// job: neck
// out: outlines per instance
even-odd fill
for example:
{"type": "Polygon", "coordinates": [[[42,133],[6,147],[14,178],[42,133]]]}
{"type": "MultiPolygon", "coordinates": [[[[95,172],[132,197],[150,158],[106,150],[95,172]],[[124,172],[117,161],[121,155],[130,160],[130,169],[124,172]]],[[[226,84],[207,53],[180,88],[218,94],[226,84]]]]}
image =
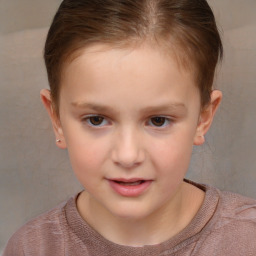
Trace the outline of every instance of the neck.
{"type": "Polygon", "coordinates": [[[204,192],[190,184],[183,182],[171,202],[168,203],[157,211],[143,218],[138,219],[130,218],[125,218],[114,216],[105,209],[99,205],[84,191],[79,197],[77,203],[78,209],[80,214],[85,221],[105,238],[115,243],[130,246],[138,246],[158,244],[171,238],[177,234],[187,226],[196,214],[202,204],[204,196],[204,192]]]}

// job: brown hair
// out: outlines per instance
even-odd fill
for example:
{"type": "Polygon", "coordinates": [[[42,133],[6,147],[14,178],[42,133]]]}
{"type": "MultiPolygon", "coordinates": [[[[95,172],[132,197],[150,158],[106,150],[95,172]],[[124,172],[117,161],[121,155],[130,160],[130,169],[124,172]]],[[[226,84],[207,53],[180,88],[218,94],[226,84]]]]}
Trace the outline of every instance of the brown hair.
{"type": "Polygon", "coordinates": [[[182,62],[184,66],[191,67],[195,73],[195,78],[201,94],[201,105],[204,106],[209,102],[211,93],[215,70],[218,60],[222,58],[223,53],[223,49],[213,13],[206,0],[64,0],[61,4],[54,18],[47,37],[44,55],[54,107],[58,115],[59,96],[61,80],[61,74],[64,64],[79,50],[87,46],[98,43],[105,43],[115,45],[128,45],[134,42],[138,43],[148,40],[160,43],[174,52],[182,62]]]}

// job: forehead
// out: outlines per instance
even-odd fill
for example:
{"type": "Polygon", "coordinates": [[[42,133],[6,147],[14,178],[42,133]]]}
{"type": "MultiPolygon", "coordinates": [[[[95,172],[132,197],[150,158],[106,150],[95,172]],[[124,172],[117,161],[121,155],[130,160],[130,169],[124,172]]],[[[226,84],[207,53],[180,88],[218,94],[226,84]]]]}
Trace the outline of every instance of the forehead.
{"type": "MultiPolygon", "coordinates": [[[[86,47],[80,48],[68,55],[66,59],[63,64],[62,70],[62,74],[65,74],[67,70],[70,70],[70,66],[77,66],[78,63],[84,62],[84,64],[92,67],[93,68],[102,63],[108,63],[108,65],[111,61],[114,66],[114,61],[119,62],[119,64],[124,63],[128,60],[135,65],[138,64],[138,60],[140,63],[144,62],[150,67],[157,69],[157,64],[165,62],[165,67],[168,69],[175,66],[184,76],[190,75],[194,79],[195,69],[195,65],[193,60],[189,60],[185,53],[183,53],[182,49],[178,49],[177,47],[169,45],[168,46],[164,43],[149,42],[141,42],[113,44],[108,44],[102,43],[90,45],[86,47]],[[157,60],[157,63],[153,62],[157,60]]],[[[117,69],[120,66],[116,66],[117,69]]]]}
{"type": "Polygon", "coordinates": [[[158,40],[150,39],[143,41],[136,39],[127,39],[127,42],[123,41],[110,43],[95,43],[84,46],[80,46],[75,50],[68,52],[62,62],[61,73],[63,73],[70,64],[78,59],[83,56],[87,56],[88,59],[93,58],[104,58],[107,54],[115,51],[120,53],[120,55],[127,55],[132,52],[136,50],[147,51],[152,53],[154,52],[160,54],[166,61],[168,56],[170,62],[176,62],[177,66],[181,72],[190,72],[195,80],[196,82],[197,65],[195,60],[178,44],[172,40],[166,40],[161,38],[158,40]]]}
{"type": "Polygon", "coordinates": [[[114,48],[108,45],[100,44],[85,48],[79,52],[79,55],[65,66],[63,71],[62,84],[63,87],[61,91],[65,91],[65,96],[71,98],[73,102],[82,102],[91,95],[97,95],[97,100],[102,101],[108,101],[112,104],[123,101],[127,95],[135,97],[129,101],[133,101],[137,105],[142,104],[142,99],[149,102],[154,100],[156,104],[158,96],[160,101],[166,101],[171,100],[175,102],[179,100],[184,101],[189,98],[189,94],[198,93],[198,89],[195,85],[193,74],[189,71],[178,64],[177,59],[171,55],[167,55],[164,50],[148,45],[140,45],[139,47],[127,48],[114,48]],[[135,101],[136,96],[140,97],[141,101],[135,101]]]}

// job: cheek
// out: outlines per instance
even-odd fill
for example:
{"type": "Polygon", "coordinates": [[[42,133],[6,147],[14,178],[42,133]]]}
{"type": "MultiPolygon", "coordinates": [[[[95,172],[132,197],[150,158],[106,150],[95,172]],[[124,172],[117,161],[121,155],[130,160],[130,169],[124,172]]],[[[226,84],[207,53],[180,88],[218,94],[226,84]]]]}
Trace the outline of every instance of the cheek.
{"type": "Polygon", "coordinates": [[[183,180],[187,172],[189,166],[192,150],[192,143],[188,143],[188,138],[182,138],[184,139],[173,138],[162,143],[158,144],[158,148],[154,148],[155,152],[153,161],[155,168],[157,172],[156,176],[159,184],[158,188],[158,192],[162,194],[160,197],[163,201],[168,200],[175,194],[183,180]]]}
{"type": "Polygon", "coordinates": [[[102,168],[102,153],[100,152],[101,148],[93,147],[92,148],[89,144],[84,146],[84,145],[77,147],[71,147],[71,145],[68,149],[71,165],[74,173],[78,180],[83,186],[85,188],[90,190],[90,187],[96,187],[97,185],[97,181],[101,172],[102,168]]]}
{"type": "Polygon", "coordinates": [[[96,175],[97,172],[99,172],[104,163],[105,159],[107,159],[109,150],[108,147],[109,144],[105,142],[101,139],[98,140],[90,137],[91,136],[86,136],[81,136],[73,137],[67,139],[68,149],[71,164],[74,171],[77,175],[82,174],[87,174],[96,175]]]}
{"type": "Polygon", "coordinates": [[[172,183],[174,185],[176,179],[177,183],[183,179],[188,169],[192,152],[193,144],[193,140],[191,134],[181,133],[183,134],[177,134],[159,142],[155,144],[151,148],[151,156],[153,156],[153,163],[156,170],[158,170],[159,174],[163,175],[164,178],[166,178],[166,182],[172,183]]]}

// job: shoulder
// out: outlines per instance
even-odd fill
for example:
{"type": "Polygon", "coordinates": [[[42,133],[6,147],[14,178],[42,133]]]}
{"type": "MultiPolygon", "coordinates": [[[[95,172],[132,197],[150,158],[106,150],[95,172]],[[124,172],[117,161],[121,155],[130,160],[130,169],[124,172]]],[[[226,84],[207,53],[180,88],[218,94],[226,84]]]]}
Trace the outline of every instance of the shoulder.
{"type": "Polygon", "coordinates": [[[232,192],[226,191],[222,191],[219,189],[209,185],[194,183],[196,182],[188,181],[204,191],[206,192],[207,198],[207,202],[208,206],[214,202],[212,201],[217,201],[214,216],[218,216],[218,219],[226,217],[230,219],[235,218],[233,219],[251,220],[256,220],[256,199],[248,197],[232,192]]]}
{"type": "MultiPolygon", "coordinates": [[[[10,238],[4,251],[3,256],[7,256],[16,255],[18,256],[23,255],[41,255],[39,251],[47,248],[47,252],[52,248],[62,250],[64,245],[64,233],[63,229],[65,229],[65,207],[67,202],[64,202],[51,210],[41,215],[30,221],[24,225],[14,233],[14,235],[10,238]]],[[[72,200],[73,198],[69,199],[72,200]]]]}
{"type": "Polygon", "coordinates": [[[220,197],[219,204],[219,208],[220,216],[224,218],[227,217],[241,220],[246,221],[255,221],[256,223],[256,199],[251,198],[240,195],[235,193],[224,191],[219,191],[220,197]]]}
{"type": "Polygon", "coordinates": [[[216,189],[214,190],[219,194],[217,207],[213,216],[211,220],[207,225],[204,239],[204,243],[214,245],[216,255],[221,255],[225,254],[230,255],[253,255],[247,253],[252,252],[256,255],[256,242],[254,241],[256,236],[256,200],[251,198],[246,197],[235,193],[223,191],[216,189]]]}

